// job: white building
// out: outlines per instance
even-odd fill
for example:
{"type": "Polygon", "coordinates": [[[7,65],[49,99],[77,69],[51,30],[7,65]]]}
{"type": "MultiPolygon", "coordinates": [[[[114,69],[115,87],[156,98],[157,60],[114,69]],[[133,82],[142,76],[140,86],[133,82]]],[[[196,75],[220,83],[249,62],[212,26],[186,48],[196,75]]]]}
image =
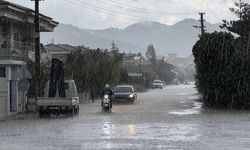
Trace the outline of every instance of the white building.
{"type": "MultiPolygon", "coordinates": [[[[0,0],[0,54],[1,58],[12,57],[12,56],[19,57],[23,58],[28,56],[28,52],[30,51],[34,51],[34,47],[35,35],[36,35],[35,30],[34,19],[35,21],[35,13],[34,11],[30,9],[10,2],[2,0],[0,0]]],[[[56,22],[51,18],[40,14],[40,32],[52,32],[57,25],[58,25],[58,22],[56,22]]]]}
{"type": "MultiPolygon", "coordinates": [[[[34,22],[35,18],[35,12],[31,9],[3,0],[0,0],[0,117],[3,117],[14,114],[24,111],[26,93],[23,89],[21,95],[18,88],[20,67],[25,63],[22,61],[15,61],[18,60],[24,60],[28,58],[29,51],[34,51],[34,43],[36,34],[34,22]]],[[[40,32],[53,32],[54,29],[59,23],[55,21],[51,18],[47,16],[41,14],[39,15],[40,21],[40,32]]]]}
{"type": "Polygon", "coordinates": [[[0,60],[0,118],[2,118],[10,115],[15,114],[21,111],[23,111],[22,101],[18,101],[18,83],[19,79],[20,67],[25,63],[21,61],[5,60],[0,60]]]}

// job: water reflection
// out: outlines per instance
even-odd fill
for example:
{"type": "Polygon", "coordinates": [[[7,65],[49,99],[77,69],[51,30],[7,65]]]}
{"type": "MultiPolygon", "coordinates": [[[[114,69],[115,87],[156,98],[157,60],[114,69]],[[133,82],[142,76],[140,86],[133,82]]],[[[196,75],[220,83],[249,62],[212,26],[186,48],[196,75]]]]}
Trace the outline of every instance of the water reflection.
{"type": "Polygon", "coordinates": [[[134,124],[116,124],[109,122],[104,122],[103,125],[103,138],[102,136],[104,149],[115,149],[115,148],[120,146],[119,141],[117,144],[117,139],[121,138],[121,136],[123,140],[138,139],[146,141],[151,141],[162,140],[170,142],[187,141],[185,142],[195,141],[199,140],[199,139],[202,135],[201,131],[199,129],[199,125],[195,124],[189,124],[181,123],[177,124],[161,123],[156,123],[134,124]]]}
{"type": "Polygon", "coordinates": [[[109,122],[105,122],[103,126],[103,128],[104,134],[108,137],[106,138],[110,138],[110,137],[112,133],[112,126],[109,122]]]}
{"type": "Polygon", "coordinates": [[[131,136],[134,136],[135,134],[135,125],[128,125],[129,132],[131,136]]]}
{"type": "Polygon", "coordinates": [[[113,144],[110,140],[112,137],[112,133],[115,127],[115,125],[114,125],[109,122],[104,122],[103,127],[103,132],[106,140],[107,138],[107,141],[105,141],[105,148],[107,149],[111,149],[113,144]]]}

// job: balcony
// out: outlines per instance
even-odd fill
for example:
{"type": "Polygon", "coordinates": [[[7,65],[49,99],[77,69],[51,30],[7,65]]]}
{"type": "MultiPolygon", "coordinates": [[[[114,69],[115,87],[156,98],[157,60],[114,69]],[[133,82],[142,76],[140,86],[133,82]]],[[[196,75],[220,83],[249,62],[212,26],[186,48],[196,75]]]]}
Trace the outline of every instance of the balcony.
{"type": "Polygon", "coordinates": [[[28,53],[29,51],[33,51],[35,48],[35,47],[34,43],[29,42],[15,41],[4,41],[1,46],[0,49],[0,57],[1,59],[4,58],[6,59],[7,58],[23,59],[28,58],[28,53]]]}

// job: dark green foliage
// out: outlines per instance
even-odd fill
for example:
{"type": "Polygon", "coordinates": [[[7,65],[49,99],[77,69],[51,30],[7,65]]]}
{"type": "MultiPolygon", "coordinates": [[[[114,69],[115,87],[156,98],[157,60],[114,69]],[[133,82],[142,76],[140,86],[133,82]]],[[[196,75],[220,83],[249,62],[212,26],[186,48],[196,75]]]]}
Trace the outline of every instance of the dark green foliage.
{"type": "Polygon", "coordinates": [[[65,63],[65,77],[69,79],[74,79],[76,83],[79,92],[82,93],[86,92],[90,92],[92,98],[97,98],[95,97],[99,96],[102,91],[105,84],[107,83],[111,85],[114,85],[118,83],[120,79],[121,65],[121,60],[122,58],[120,54],[112,51],[111,53],[106,50],[96,49],[97,50],[85,49],[87,48],[81,49],[80,47],[80,49],[70,54],[67,59],[65,63]]]}
{"type": "Polygon", "coordinates": [[[248,38],[248,32],[250,32],[250,5],[247,3],[241,1],[243,0],[239,0],[239,2],[235,2],[235,4],[236,8],[230,8],[230,11],[234,13],[240,19],[236,20],[230,21],[223,20],[223,25],[220,27],[226,29],[229,31],[237,34],[243,38],[246,39],[248,38]]]}
{"type": "Polygon", "coordinates": [[[166,83],[170,83],[175,77],[175,72],[174,74],[171,70],[175,69],[174,68],[174,66],[166,62],[164,56],[163,58],[159,60],[156,56],[156,52],[154,46],[149,44],[146,52],[146,56],[151,65],[151,67],[150,65],[151,71],[150,76],[151,82],[155,79],[159,79],[166,82],[166,83]]]}
{"type": "Polygon", "coordinates": [[[233,13],[237,15],[239,19],[229,22],[223,19],[223,25],[220,27],[238,35],[236,39],[229,33],[218,33],[206,34],[199,39],[193,48],[193,53],[195,57],[196,68],[197,72],[196,79],[196,83],[198,90],[203,96],[204,101],[205,105],[212,107],[221,108],[250,108],[250,58],[249,54],[250,36],[250,5],[239,0],[240,1],[235,3],[236,7],[230,9],[233,13]]]}
{"type": "Polygon", "coordinates": [[[228,31],[234,33],[238,35],[239,43],[243,50],[244,49],[249,50],[250,40],[249,42],[250,34],[250,6],[249,4],[244,2],[241,0],[238,1],[240,2],[235,2],[235,8],[230,8],[230,11],[234,13],[238,18],[238,20],[229,21],[223,20],[223,24],[220,27],[227,30],[228,31]]]}
{"type": "Polygon", "coordinates": [[[234,38],[231,34],[222,32],[216,33],[206,34],[197,42],[193,48],[193,54],[194,54],[197,73],[196,78],[196,83],[198,90],[203,96],[204,103],[206,106],[220,108],[249,108],[250,104],[250,64],[250,56],[237,46],[239,41],[234,39],[234,38]]]}
{"type": "MultiPolygon", "coordinates": [[[[50,73],[50,68],[51,62],[49,61],[44,61],[46,62],[41,62],[40,67],[41,67],[40,76],[41,90],[40,88],[41,92],[41,95],[45,94],[44,93],[44,89],[46,86],[48,79],[49,81],[50,73]]],[[[29,59],[27,60],[26,61],[27,69],[28,69],[32,77],[32,78],[29,89],[28,89],[27,93],[27,97],[29,98],[33,98],[37,97],[36,95],[35,88],[36,90],[35,85],[35,80],[33,79],[36,79],[35,74],[35,62],[29,59]]]]}
{"type": "Polygon", "coordinates": [[[150,46],[149,44],[146,52],[146,56],[149,62],[151,63],[152,67],[152,76],[155,76],[153,77],[158,78],[158,72],[157,63],[156,52],[154,47],[151,43],[150,46]]]}
{"type": "Polygon", "coordinates": [[[128,83],[129,79],[128,75],[128,71],[126,69],[122,69],[120,73],[120,83],[128,83]]]}
{"type": "Polygon", "coordinates": [[[172,71],[174,68],[174,66],[168,63],[164,60],[164,58],[160,59],[162,60],[159,60],[157,64],[159,65],[157,65],[158,69],[157,67],[158,76],[160,76],[157,78],[163,81],[165,81],[166,84],[168,84],[176,77],[175,73],[172,72],[172,71]]]}

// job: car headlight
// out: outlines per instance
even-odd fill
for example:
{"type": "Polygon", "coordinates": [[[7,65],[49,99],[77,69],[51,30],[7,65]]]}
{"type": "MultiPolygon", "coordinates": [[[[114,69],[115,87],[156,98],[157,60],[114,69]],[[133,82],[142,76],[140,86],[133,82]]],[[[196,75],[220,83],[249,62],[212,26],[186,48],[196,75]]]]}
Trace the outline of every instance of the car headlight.
{"type": "Polygon", "coordinates": [[[131,94],[130,93],[129,98],[133,98],[133,95],[131,94]]]}

